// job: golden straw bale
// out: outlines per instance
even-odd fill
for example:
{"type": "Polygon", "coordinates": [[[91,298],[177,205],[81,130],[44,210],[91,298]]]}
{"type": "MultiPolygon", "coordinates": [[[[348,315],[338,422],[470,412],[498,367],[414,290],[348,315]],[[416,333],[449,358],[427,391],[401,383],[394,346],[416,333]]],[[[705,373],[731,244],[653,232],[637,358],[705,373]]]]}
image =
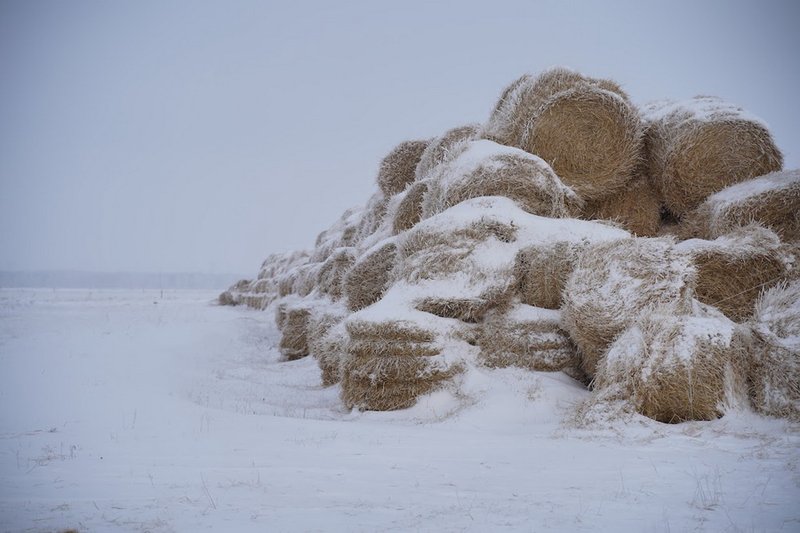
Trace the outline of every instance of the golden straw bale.
{"type": "Polygon", "coordinates": [[[800,241],[800,169],[789,171],[775,172],[730,186],[712,195],[696,208],[687,214],[681,222],[682,233],[685,238],[695,237],[709,239],[724,235],[738,226],[742,226],[754,221],[773,230],[785,241],[800,241]]]}
{"type": "Polygon", "coordinates": [[[417,181],[410,186],[405,192],[403,198],[400,202],[394,215],[392,233],[396,235],[411,228],[422,219],[422,203],[429,186],[429,182],[425,181],[417,181]]]}
{"type": "Polygon", "coordinates": [[[662,101],[649,104],[644,111],[647,128],[647,152],[650,175],[659,190],[667,208],[680,218],[699,205],[711,195],[731,185],[782,169],[783,157],[773,140],[765,124],[742,109],[715,97],[704,96],[683,102],[662,101]]]}
{"type": "Polygon", "coordinates": [[[752,322],[755,344],[749,375],[751,398],[756,409],[763,414],[789,418],[795,421],[800,421],[800,281],[795,280],[772,288],[762,294],[757,305],[752,322]]]}
{"type": "Polygon", "coordinates": [[[514,273],[518,290],[522,303],[532,306],[549,309],[557,309],[561,307],[563,288],[579,257],[588,244],[584,242],[557,241],[534,245],[521,249],[517,255],[515,262],[514,273]]]}
{"type": "Polygon", "coordinates": [[[479,127],[476,123],[458,127],[449,130],[439,137],[433,140],[426,148],[421,157],[416,169],[416,180],[420,181],[427,178],[434,168],[451,160],[458,151],[455,147],[466,142],[476,138],[479,127]]]}
{"type": "Polygon", "coordinates": [[[323,263],[318,272],[317,287],[318,291],[322,294],[328,295],[335,300],[342,299],[344,279],[347,273],[355,262],[355,253],[353,248],[339,248],[323,263]]]}
{"type": "Polygon", "coordinates": [[[282,336],[279,344],[279,348],[285,360],[290,361],[302,358],[309,354],[308,339],[308,328],[311,311],[308,306],[300,305],[289,305],[284,309],[285,314],[282,320],[282,336]]]}
{"type": "Polygon", "coordinates": [[[556,68],[544,72],[537,77],[526,75],[514,82],[502,95],[482,133],[484,137],[511,146],[517,147],[539,156],[549,164],[560,178],[586,201],[597,200],[621,188],[629,181],[638,164],[643,143],[643,129],[639,115],[627,96],[616,83],[609,80],[594,79],[563,68],[556,68]]]}
{"type": "Polygon", "coordinates": [[[354,265],[344,278],[344,292],[347,298],[348,308],[352,311],[356,311],[372,304],[380,299],[388,286],[390,273],[394,265],[397,254],[397,246],[394,242],[390,241],[365,253],[354,265]]]}
{"type": "Polygon", "coordinates": [[[387,411],[409,408],[415,404],[420,396],[430,393],[442,387],[461,371],[461,367],[454,367],[451,372],[432,376],[426,379],[416,379],[405,381],[392,380],[386,381],[358,378],[345,371],[342,381],[341,398],[345,406],[350,409],[355,408],[362,410],[387,411]]]}
{"type": "Polygon", "coordinates": [[[377,179],[380,190],[388,197],[403,191],[407,185],[415,180],[417,166],[424,152],[430,143],[430,140],[413,140],[403,142],[396,147],[381,161],[377,179]]]}
{"type": "Polygon", "coordinates": [[[696,272],[689,253],[677,248],[672,238],[645,238],[640,237],[619,240],[590,246],[580,257],[563,290],[562,323],[579,349],[582,357],[582,367],[590,378],[594,377],[596,366],[613,340],[623,331],[646,309],[655,305],[673,309],[677,313],[688,311],[692,305],[696,272]]]}
{"type": "Polygon", "coordinates": [[[657,309],[641,314],[636,322],[618,337],[598,366],[594,385],[599,397],[616,397],[631,402],[638,412],[659,422],[676,423],[691,420],[713,420],[724,414],[725,408],[739,404],[746,395],[746,361],[749,348],[749,337],[745,331],[712,308],[697,305],[692,314],[674,315],[672,309],[657,309]]]}
{"type": "Polygon", "coordinates": [[[555,371],[577,369],[580,363],[580,358],[567,333],[560,326],[559,312],[520,304],[505,313],[494,312],[480,325],[476,343],[481,349],[481,359],[484,365],[493,368],[502,368],[513,366],[535,371],[555,371]]]}
{"type": "Polygon", "coordinates": [[[532,214],[556,218],[573,218],[583,210],[583,201],[574,191],[564,184],[545,161],[534,155],[515,148],[503,146],[488,140],[478,140],[464,145],[462,152],[448,164],[440,166],[423,200],[423,218],[427,218],[465,200],[485,196],[502,196],[512,199],[524,210],[532,214]]]}
{"type": "Polygon", "coordinates": [[[732,320],[741,321],[751,316],[754,308],[754,304],[761,291],[777,284],[786,274],[781,242],[774,232],[758,225],[753,224],[736,230],[713,241],[694,239],[681,242],[677,247],[688,252],[691,256],[697,270],[697,280],[695,290],[695,298],[702,302],[716,307],[732,320]]]}
{"type": "Polygon", "coordinates": [[[658,235],[661,227],[661,199],[656,189],[644,175],[634,178],[626,187],[605,198],[591,202],[587,202],[581,218],[589,220],[607,220],[618,222],[623,228],[640,237],[652,237],[658,235]]]}

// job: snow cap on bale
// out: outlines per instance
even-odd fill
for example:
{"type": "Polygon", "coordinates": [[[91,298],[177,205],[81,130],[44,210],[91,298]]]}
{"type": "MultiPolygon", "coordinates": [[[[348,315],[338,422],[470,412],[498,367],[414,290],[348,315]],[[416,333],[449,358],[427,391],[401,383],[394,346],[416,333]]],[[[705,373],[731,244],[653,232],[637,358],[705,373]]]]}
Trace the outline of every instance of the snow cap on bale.
{"type": "Polygon", "coordinates": [[[783,157],[773,140],[765,123],[740,108],[715,97],[704,96],[681,102],[661,101],[645,106],[644,115],[647,126],[647,152],[650,175],[659,190],[667,208],[680,218],[703,202],[711,195],[733,184],[782,169],[783,157]]]}
{"type": "Polygon", "coordinates": [[[765,415],[786,417],[800,422],[800,281],[795,280],[772,288],[762,294],[757,304],[751,324],[755,339],[749,377],[751,398],[756,409],[765,415]]]}
{"type": "Polygon", "coordinates": [[[756,224],[752,224],[733,231],[712,241],[693,239],[679,243],[676,247],[690,254],[697,270],[695,297],[700,301],[718,308],[728,317],[735,321],[743,321],[752,315],[754,304],[761,291],[777,284],[786,273],[781,243],[778,237],[770,230],[756,224]]]}
{"type": "Polygon", "coordinates": [[[380,243],[364,253],[355,263],[352,268],[346,275],[344,281],[344,292],[347,298],[348,308],[352,311],[357,311],[379,300],[388,286],[390,273],[394,265],[397,252],[397,246],[393,239],[388,239],[380,243]]]}
{"type": "Polygon", "coordinates": [[[640,237],[652,237],[658,235],[661,223],[661,213],[662,201],[657,191],[646,176],[641,174],[633,178],[626,187],[605,198],[591,202],[587,202],[581,217],[588,220],[607,220],[619,223],[623,228],[640,237]]]}
{"type": "Polygon", "coordinates": [[[407,186],[415,180],[417,166],[423,153],[429,145],[430,140],[414,140],[403,142],[396,147],[381,161],[377,178],[377,182],[383,194],[388,197],[403,191],[407,186]]]}
{"type": "Polygon", "coordinates": [[[453,158],[459,151],[458,146],[464,143],[475,139],[479,128],[478,124],[468,124],[468,125],[457,127],[449,130],[439,137],[430,142],[421,157],[416,169],[416,180],[420,181],[427,178],[432,171],[439,165],[447,162],[453,158]]]}
{"type": "Polygon", "coordinates": [[[560,315],[558,311],[539,308],[519,303],[506,312],[492,312],[479,327],[477,343],[481,351],[481,359],[484,365],[494,368],[502,368],[513,366],[534,371],[557,371],[564,370],[574,375],[578,370],[580,360],[576,349],[570,340],[567,333],[560,327],[560,315]]]}
{"type": "Polygon", "coordinates": [[[689,314],[675,314],[672,308],[663,309],[653,308],[642,314],[616,340],[598,365],[594,385],[598,399],[623,399],[631,402],[638,412],[659,422],[674,423],[690,420],[711,420],[723,415],[725,408],[741,404],[746,398],[745,365],[749,344],[746,332],[715,309],[696,303],[689,314]]]}
{"type": "Polygon", "coordinates": [[[591,246],[581,255],[575,268],[569,278],[563,292],[562,323],[580,350],[583,369],[590,378],[594,376],[597,365],[614,339],[647,309],[658,304],[665,310],[670,309],[676,314],[687,313],[692,306],[696,273],[690,254],[676,247],[674,238],[630,238],[591,246]]]}
{"type": "Polygon", "coordinates": [[[586,201],[598,200],[623,187],[631,178],[639,162],[643,141],[643,129],[638,112],[618,85],[610,80],[594,79],[564,68],[554,68],[535,77],[526,75],[514,82],[502,95],[482,133],[483,137],[536,154],[549,163],[560,178],[586,201]]]}
{"type": "Polygon", "coordinates": [[[800,241],[800,169],[780,172],[775,172],[727,187],[709,197],[695,209],[687,214],[681,222],[682,234],[687,238],[694,237],[712,239],[727,233],[737,227],[746,225],[754,221],[773,230],[785,241],[800,241]]]}
{"type": "Polygon", "coordinates": [[[461,145],[459,154],[449,162],[439,166],[430,178],[431,182],[422,204],[423,218],[427,218],[467,199],[485,196],[503,196],[517,202],[520,207],[531,214],[559,218],[571,218],[580,213],[583,203],[576,193],[564,184],[548,165],[540,158],[524,151],[485,140],[478,140],[461,145]]]}

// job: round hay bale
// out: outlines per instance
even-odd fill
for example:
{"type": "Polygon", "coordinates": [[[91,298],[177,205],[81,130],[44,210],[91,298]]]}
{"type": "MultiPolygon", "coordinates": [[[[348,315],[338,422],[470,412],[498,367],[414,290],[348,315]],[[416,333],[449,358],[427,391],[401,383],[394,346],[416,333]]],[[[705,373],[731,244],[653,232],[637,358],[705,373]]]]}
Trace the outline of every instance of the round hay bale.
{"type": "Polygon", "coordinates": [[[594,377],[597,365],[614,339],[623,331],[645,310],[656,305],[673,309],[676,314],[691,310],[696,272],[689,253],[676,248],[673,238],[630,238],[591,246],[581,255],[575,268],[569,277],[563,292],[562,323],[579,349],[582,357],[582,367],[590,378],[594,377]]]}
{"type": "Polygon", "coordinates": [[[737,227],[756,222],[773,230],[785,241],[800,241],[800,169],[781,172],[775,172],[730,186],[712,195],[685,216],[681,222],[681,232],[684,238],[698,238],[711,239],[724,235],[737,227]]]}
{"type": "Polygon", "coordinates": [[[339,248],[323,263],[318,272],[317,284],[317,288],[320,293],[330,296],[334,300],[342,299],[343,294],[344,278],[352,266],[355,262],[355,252],[353,248],[339,248]]]}
{"type": "Polygon", "coordinates": [[[423,218],[427,218],[465,200],[485,196],[502,196],[512,199],[524,210],[532,214],[554,218],[572,218],[578,215],[583,207],[583,201],[574,191],[564,184],[545,161],[534,155],[515,148],[503,146],[488,140],[479,140],[464,145],[462,153],[447,164],[440,166],[423,200],[423,218]]]}
{"type": "Polygon", "coordinates": [[[371,197],[364,210],[362,217],[357,226],[354,238],[349,242],[348,246],[357,246],[364,243],[366,239],[376,233],[381,227],[389,205],[389,201],[382,192],[378,192],[371,197]]]}
{"type": "Polygon", "coordinates": [[[769,289],[762,294],[759,300],[751,323],[755,339],[755,345],[749,375],[751,399],[756,409],[766,415],[784,417],[800,422],[800,281],[795,280],[769,289]]]}
{"type": "Polygon", "coordinates": [[[397,245],[393,242],[388,242],[367,252],[355,263],[344,279],[344,293],[347,299],[348,307],[351,311],[356,311],[368,306],[380,299],[388,286],[390,274],[395,262],[397,254],[397,245]]]}
{"type": "Polygon", "coordinates": [[[564,68],[555,68],[544,72],[537,77],[526,75],[517,80],[503,93],[482,133],[483,137],[511,146],[517,147],[539,156],[547,162],[562,180],[585,200],[598,200],[623,187],[632,176],[638,163],[643,141],[643,130],[639,115],[619,85],[610,80],[594,79],[564,68]]]}
{"type": "Polygon", "coordinates": [[[422,218],[422,203],[429,186],[429,182],[425,181],[417,181],[410,186],[406,191],[396,210],[393,221],[392,230],[393,235],[399,234],[411,228],[419,222],[422,218]]]}
{"type": "Polygon", "coordinates": [[[731,185],[782,169],[783,157],[773,140],[766,125],[759,119],[748,114],[742,109],[715,97],[701,96],[685,102],[656,102],[647,106],[644,111],[647,128],[648,162],[651,176],[659,190],[667,208],[676,216],[681,217],[699,205],[711,195],[731,185]]]}
{"type": "Polygon", "coordinates": [[[388,197],[403,191],[407,185],[414,181],[416,176],[416,169],[421,157],[431,141],[427,140],[412,140],[402,142],[387,155],[381,161],[377,178],[377,182],[384,195],[388,197]]]}
{"type": "Polygon", "coordinates": [[[676,423],[691,420],[711,420],[721,417],[727,406],[738,405],[742,391],[746,390],[744,372],[748,346],[747,335],[732,322],[715,310],[707,308],[684,315],[674,315],[672,309],[660,310],[641,314],[636,322],[614,342],[598,366],[594,384],[600,396],[613,396],[630,401],[640,414],[661,422],[676,423]]]}
{"type": "Polygon", "coordinates": [[[558,93],[549,100],[532,122],[525,139],[525,149],[539,156],[551,165],[556,174],[571,188],[586,201],[599,200],[623,188],[632,178],[638,166],[643,144],[643,130],[637,110],[617,94],[589,85],[579,85],[574,88],[558,93]]]}
{"type": "Polygon", "coordinates": [[[534,371],[559,371],[579,368],[580,359],[576,348],[560,325],[560,314],[556,311],[543,309],[522,304],[514,307],[507,313],[493,312],[480,327],[477,337],[477,344],[481,351],[481,360],[484,365],[491,368],[502,368],[513,366],[534,371]]]}
{"type": "Polygon", "coordinates": [[[284,309],[284,315],[282,319],[282,336],[279,345],[279,349],[286,361],[292,361],[305,357],[309,355],[308,338],[308,329],[311,310],[306,306],[300,305],[296,306],[289,304],[284,309]]]}
{"type": "Polygon", "coordinates": [[[522,303],[535,307],[550,309],[560,309],[562,302],[562,292],[568,278],[587,244],[583,242],[556,241],[531,246],[524,248],[518,253],[515,261],[514,274],[522,303]]]}
{"type": "Polygon", "coordinates": [[[218,297],[218,301],[219,305],[228,306],[234,306],[238,304],[238,303],[234,298],[230,291],[223,291],[218,297]]]}
{"type": "Polygon", "coordinates": [[[691,256],[697,271],[695,298],[704,303],[716,307],[732,320],[740,322],[752,316],[755,302],[762,290],[769,288],[779,283],[786,273],[781,242],[775,233],[756,224],[752,224],[735,230],[729,234],[712,241],[694,239],[681,242],[677,247],[688,252],[691,256]]]}
{"type": "Polygon", "coordinates": [[[476,138],[479,127],[476,123],[458,127],[449,130],[439,137],[433,140],[426,148],[421,157],[416,169],[416,180],[419,181],[426,179],[433,170],[438,166],[452,159],[453,156],[458,153],[456,147],[466,142],[476,138]]]}
{"type": "Polygon", "coordinates": [[[658,235],[661,228],[661,199],[656,189],[645,176],[641,176],[634,179],[624,188],[605,198],[591,202],[587,202],[581,217],[588,220],[606,220],[618,223],[627,230],[640,237],[653,237],[658,235]]]}

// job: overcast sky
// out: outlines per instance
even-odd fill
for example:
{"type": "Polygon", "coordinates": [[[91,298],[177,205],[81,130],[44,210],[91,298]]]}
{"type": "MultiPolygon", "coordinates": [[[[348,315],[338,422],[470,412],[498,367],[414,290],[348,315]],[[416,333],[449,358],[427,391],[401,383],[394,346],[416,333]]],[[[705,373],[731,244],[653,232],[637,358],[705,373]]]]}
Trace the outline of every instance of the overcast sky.
{"type": "Polygon", "coordinates": [[[800,167],[800,60],[800,9],[796,1],[534,2],[413,2],[83,1],[0,1],[0,270],[71,269],[106,271],[188,271],[254,274],[268,252],[311,247],[318,232],[334,221],[345,208],[365,202],[372,191],[379,159],[401,140],[432,137],[453,126],[485,120],[503,88],[519,75],[559,64],[620,82],[635,102],[709,94],[722,96],[765,119],[791,168],[800,167]]]}

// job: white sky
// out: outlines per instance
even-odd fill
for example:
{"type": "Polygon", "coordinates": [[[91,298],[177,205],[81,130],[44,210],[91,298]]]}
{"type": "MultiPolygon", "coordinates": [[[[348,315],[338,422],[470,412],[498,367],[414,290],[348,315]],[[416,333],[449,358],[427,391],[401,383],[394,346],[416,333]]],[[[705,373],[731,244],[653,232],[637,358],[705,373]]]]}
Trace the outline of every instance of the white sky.
{"type": "Polygon", "coordinates": [[[51,1],[0,1],[0,270],[49,269],[234,272],[253,275],[268,252],[304,248],[347,207],[364,203],[372,192],[379,159],[402,139],[431,137],[459,124],[484,121],[504,86],[521,74],[560,64],[620,82],[635,102],[709,94],[722,96],[767,120],[790,169],[800,167],[800,117],[799,4],[793,1],[613,2],[345,2],[51,1]]]}

